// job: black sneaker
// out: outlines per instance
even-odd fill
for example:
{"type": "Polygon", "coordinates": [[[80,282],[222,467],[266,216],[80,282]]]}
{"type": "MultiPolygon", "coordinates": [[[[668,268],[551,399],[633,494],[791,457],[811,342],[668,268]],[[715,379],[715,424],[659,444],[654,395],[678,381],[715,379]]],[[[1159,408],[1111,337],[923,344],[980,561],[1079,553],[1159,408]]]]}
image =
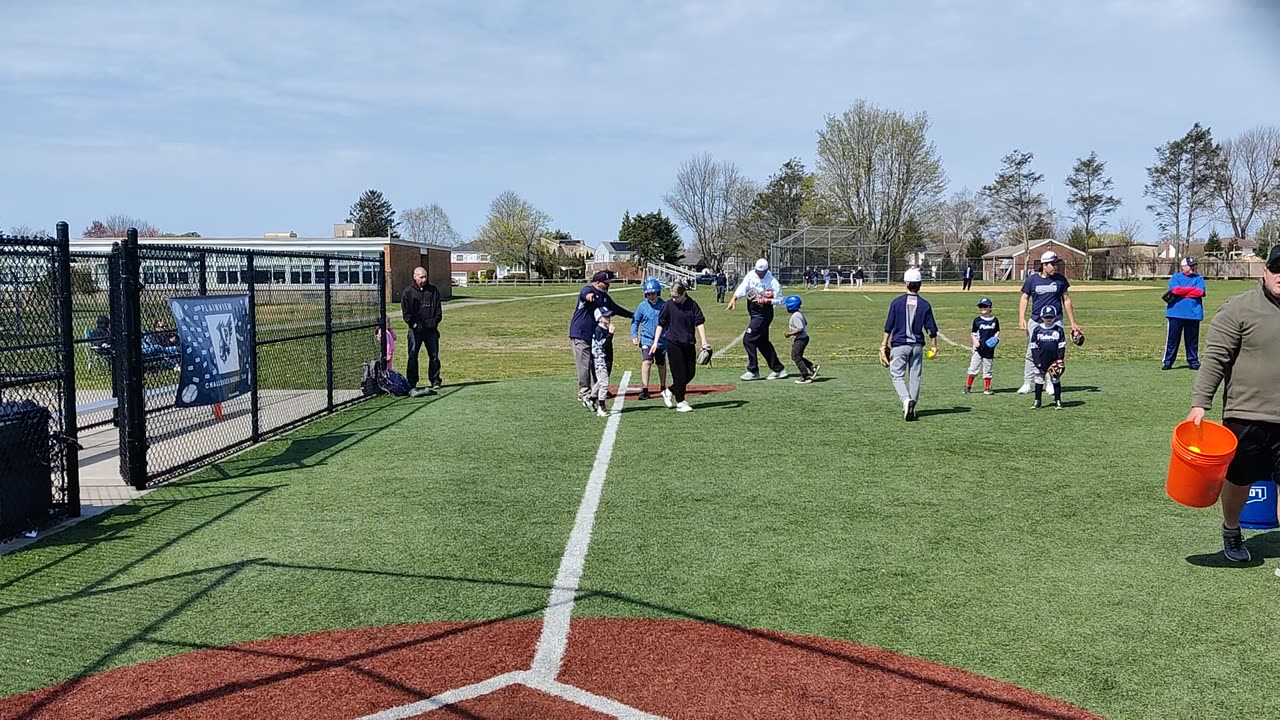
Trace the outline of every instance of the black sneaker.
{"type": "Polygon", "coordinates": [[[987,388],[983,390],[983,394],[989,396],[994,395],[993,389],[987,388]]]}
{"type": "Polygon", "coordinates": [[[1251,561],[1251,555],[1244,543],[1242,534],[1239,528],[1232,530],[1223,527],[1223,553],[1228,561],[1241,563],[1251,561]]]}
{"type": "Polygon", "coordinates": [[[1031,409],[1036,410],[1042,409],[1042,405],[1041,401],[1036,401],[1033,405],[1031,409]]]}
{"type": "Polygon", "coordinates": [[[1056,410],[1060,410],[1064,409],[1064,407],[1061,401],[1055,401],[1054,406],[1056,410]]]}
{"type": "Polygon", "coordinates": [[[963,394],[966,395],[971,394],[972,390],[970,386],[966,386],[963,390],[963,394]]]}
{"type": "Polygon", "coordinates": [[[580,396],[580,401],[586,409],[594,411],[595,407],[595,398],[589,395],[585,394],[580,396]]]}
{"type": "Polygon", "coordinates": [[[651,396],[647,387],[640,391],[638,398],[640,400],[649,400],[651,396]]]}
{"type": "Polygon", "coordinates": [[[908,420],[914,421],[918,419],[916,411],[916,401],[912,400],[909,404],[907,414],[908,412],[908,420]]]}
{"type": "Polygon", "coordinates": [[[435,390],[439,390],[442,386],[442,381],[437,380],[430,385],[431,389],[435,390]]]}
{"type": "Polygon", "coordinates": [[[1162,365],[1162,370],[1163,370],[1167,371],[1172,369],[1172,365],[1162,365]]]}
{"type": "Polygon", "coordinates": [[[611,391],[607,391],[606,394],[606,398],[611,399],[615,398],[615,393],[611,391]]]}
{"type": "Polygon", "coordinates": [[[1200,365],[1196,364],[1198,365],[1190,365],[1189,368],[1194,371],[1198,371],[1200,369],[1200,365]]]}

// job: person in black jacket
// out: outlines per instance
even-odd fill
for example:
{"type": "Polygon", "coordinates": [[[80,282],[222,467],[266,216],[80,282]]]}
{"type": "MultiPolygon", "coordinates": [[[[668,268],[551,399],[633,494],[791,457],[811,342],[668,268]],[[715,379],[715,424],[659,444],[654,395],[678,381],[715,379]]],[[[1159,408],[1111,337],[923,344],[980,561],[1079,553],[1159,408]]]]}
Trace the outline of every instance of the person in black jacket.
{"type": "Polygon", "coordinates": [[[403,318],[409,328],[408,345],[408,363],[406,377],[410,385],[415,388],[412,392],[415,396],[430,394],[442,385],[440,372],[439,345],[440,334],[438,328],[442,315],[442,309],[439,291],[427,281],[427,271],[420,266],[414,270],[412,283],[402,292],[401,303],[403,318]],[[419,374],[418,352],[424,343],[429,357],[428,373],[429,387],[423,392],[417,389],[419,374]]]}

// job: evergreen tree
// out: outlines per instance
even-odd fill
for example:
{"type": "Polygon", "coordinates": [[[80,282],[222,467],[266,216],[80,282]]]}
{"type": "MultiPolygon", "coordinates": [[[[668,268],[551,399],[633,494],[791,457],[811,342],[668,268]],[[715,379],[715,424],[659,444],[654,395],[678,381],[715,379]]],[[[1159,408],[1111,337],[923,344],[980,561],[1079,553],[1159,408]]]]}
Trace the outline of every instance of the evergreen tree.
{"type": "Polygon", "coordinates": [[[396,213],[391,204],[380,191],[370,189],[364,192],[351,208],[347,221],[354,224],[356,237],[399,237],[395,217],[396,213]]]}
{"type": "Polygon", "coordinates": [[[1091,237],[1096,229],[1105,225],[1104,217],[1113,212],[1122,204],[1120,199],[1108,194],[1113,188],[1113,180],[1105,174],[1106,163],[1098,159],[1096,152],[1091,152],[1087,158],[1078,158],[1066,183],[1071,191],[1067,200],[1067,205],[1072,208],[1083,229],[1083,236],[1091,237]]]}
{"type": "Polygon", "coordinates": [[[1206,254],[1219,254],[1224,251],[1224,247],[1221,242],[1220,237],[1216,229],[1211,231],[1202,251],[1206,254]]]}
{"type": "Polygon", "coordinates": [[[619,234],[619,242],[628,242],[640,261],[657,261],[675,264],[684,259],[683,246],[676,225],[659,210],[650,213],[640,214],[633,217],[624,214],[623,226],[619,234]]]}

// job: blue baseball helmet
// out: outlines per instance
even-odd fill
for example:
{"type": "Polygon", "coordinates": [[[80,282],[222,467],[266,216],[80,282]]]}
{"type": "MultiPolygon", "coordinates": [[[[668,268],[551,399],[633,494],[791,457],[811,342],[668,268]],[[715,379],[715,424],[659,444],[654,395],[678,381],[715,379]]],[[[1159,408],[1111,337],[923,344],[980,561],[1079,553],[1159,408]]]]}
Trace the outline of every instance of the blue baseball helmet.
{"type": "Polygon", "coordinates": [[[655,278],[648,278],[643,284],[643,294],[656,293],[661,293],[661,283],[655,278]]]}
{"type": "Polygon", "coordinates": [[[784,300],[784,306],[788,312],[793,312],[797,310],[801,307],[802,301],[801,297],[793,294],[794,295],[788,295],[784,300]]]}

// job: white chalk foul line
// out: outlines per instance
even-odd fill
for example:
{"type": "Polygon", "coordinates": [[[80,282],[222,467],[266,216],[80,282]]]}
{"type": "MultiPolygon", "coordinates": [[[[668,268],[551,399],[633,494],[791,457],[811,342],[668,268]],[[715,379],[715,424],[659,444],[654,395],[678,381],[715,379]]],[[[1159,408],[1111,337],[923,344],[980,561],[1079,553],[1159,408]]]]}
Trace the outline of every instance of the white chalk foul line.
{"type": "Polygon", "coordinates": [[[740,344],[745,336],[745,330],[730,343],[714,353],[713,354],[713,358],[718,358],[723,357],[726,352],[740,344]]]}
{"type": "Polygon", "coordinates": [[[545,611],[542,630],[531,668],[533,674],[552,682],[558,677],[569,636],[571,619],[577,591],[591,539],[595,518],[615,441],[630,375],[628,370],[620,379],[615,401],[602,438],[561,564],[545,611]]]}
{"type": "Polygon", "coordinates": [[[578,511],[544,615],[543,627],[530,669],[507,673],[413,703],[365,716],[359,720],[400,720],[425,714],[455,704],[487,695],[512,685],[520,684],[622,720],[667,720],[661,716],[646,713],[619,702],[557,681],[567,646],[573,609],[612,452],[631,372],[623,372],[611,413],[578,511]]]}
{"type": "Polygon", "coordinates": [[[965,347],[958,343],[954,342],[943,333],[939,332],[937,336],[950,345],[956,347],[965,347]]]}

